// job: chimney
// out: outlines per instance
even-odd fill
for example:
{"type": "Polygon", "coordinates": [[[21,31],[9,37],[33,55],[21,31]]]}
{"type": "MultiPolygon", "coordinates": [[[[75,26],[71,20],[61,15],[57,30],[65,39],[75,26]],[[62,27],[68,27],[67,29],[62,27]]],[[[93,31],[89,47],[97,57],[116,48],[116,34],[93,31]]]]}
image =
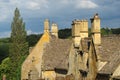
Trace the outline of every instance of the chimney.
{"type": "Polygon", "coordinates": [[[81,30],[80,28],[80,34],[81,38],[89,37],[88,36],[88,22],[85,18],[84,20],[81,20],[81,25],[80,23],[81,28],[80,26],[81,30]]]}
{"type": "Polygon", "coordinates": [[[96,13],[93,18],[89,19],[91,20],[91,32],[93,40],[95,45],[101,45],[101,37],[100,24],[100,19],[98,15],[98,13],[96,13]]]}
{"type": "Polygon", "coordinates": [[[53,23],[51,27],[51,34],[54,35],[57,39],[58,37],[58,28],[57,24],[53,23]]]}
{"type": "Polygon", "coordinates": [[[72,36],[74,43],[75,47],[79,47],[80,46],[81,38],[89,37],[88,36],[88,21],[86,20],[74,20],[72,23],[72,36]]]}
{"type": "Polygon", "coordinates": [[[72,37],[74,45],[74,47],[79,47],[81,38],[80,35],[80,20],[74,20],[72,23],[72,37]]]}
{"type": "Polygon", "coordinates": [[[45,19],[44,24],[44,33],[47,32],[49,33],[49,20],[47,19],[45,19]]]}

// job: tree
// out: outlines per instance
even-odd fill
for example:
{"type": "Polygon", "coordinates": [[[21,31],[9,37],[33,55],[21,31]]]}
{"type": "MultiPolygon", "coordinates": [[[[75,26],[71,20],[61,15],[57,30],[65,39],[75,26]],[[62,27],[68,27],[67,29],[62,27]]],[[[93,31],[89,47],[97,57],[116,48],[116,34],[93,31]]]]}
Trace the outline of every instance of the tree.
{"type": "Polygon", "coordinates": [[[58,31],[59,38],[65,39],[66,38],[71,38],[72,32],[71,34],[71,29],[67,28],[66,29],[62,29],[58,31]]]}
{"type": "Polygon", "coordinates": [[[120,28],[112,28],[111,30],[113,34],[120,34],[120,28]]]}
{"type": "Polygon", "coordinates": [[[27,41],[29,45],[29,47],[34,46],[35,46],[35,45],[39,40],[41,38],[42,34],[32,34],[27,36],[27,41]]]}
{"type": "Polygon", "coordinates": [[[2,62],[0,66],[0,79],[2,79],[3,75],[6,75],[7,79],[10,80],[8,79],[9,77],[10,72],[9,74],[10,71],[10,66],[9,65],[11,64],[10,59],[8,56],[7,58],[5,58],[2,62]]]}
{"type": "Polygon", "coordinates": [[[18,8],[16,8],[14,14],[13,23],[12,21],[11,27],[12,31],[11,32],[11,43],[10,48],[9,52],[10,50],[9,56],[12,64],[10,65],[11,69],[10,73],[11,71],[11,80],[20,80],[20,75],[21,71],[20,73],[21,69],[21,65],[25,58],[28,54],[28,43],[26,41],[26,34],[27,36],[25,29],[25,23],[24,23],[22,18],[20,17],[20,13],[18,8]]]}
{"type": "Polygon", "coordinates": [[[1,64],[2,60],[6,58],[7,56],[8,58],[9,50],[9,43],[0,43],[0,62],[1,64]]]}

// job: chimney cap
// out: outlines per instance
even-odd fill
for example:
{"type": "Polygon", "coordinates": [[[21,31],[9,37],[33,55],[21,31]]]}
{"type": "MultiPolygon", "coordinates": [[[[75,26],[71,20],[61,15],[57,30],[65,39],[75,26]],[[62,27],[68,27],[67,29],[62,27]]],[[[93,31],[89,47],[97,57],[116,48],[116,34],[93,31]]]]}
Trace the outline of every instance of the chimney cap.
{"type": "Polygon", "coordinates": [[[90,20],[93,21],[95,19],[100,19],[99,16],[99,14],[97,12],[92,19],[91,17],[90,20]]]}
{"type": "Polygon", "coordinates": [[[45,21],[49,21],[49,19],[45,19],[45,21]]]}

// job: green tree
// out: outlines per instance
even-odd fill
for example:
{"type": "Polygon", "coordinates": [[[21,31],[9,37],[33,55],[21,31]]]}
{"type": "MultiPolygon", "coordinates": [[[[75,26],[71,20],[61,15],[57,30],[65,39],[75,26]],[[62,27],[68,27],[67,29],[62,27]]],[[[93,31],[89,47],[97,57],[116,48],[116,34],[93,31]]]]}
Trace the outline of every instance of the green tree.
{"type": "Polygon", "coordinates": [[[42,34],[32,34],[27,36],[27,41],[29,45],[29,47],[34,46],[35,46],[35,45],[39,40],[41,38],[42,34]]]}
{"type": "Polygon", "coordinates": [[[25,29],[25,24],[20,16],[20,13],[18,8],[16,8],[14,14],[13,23],[12,21],[11,27],[12,31],[11,32],[11,44],[9,50],[10,51],[9,56],[12,64],[10,65],[11,69],[10,73],[11,71],[11,78],[9,79],[14,80],[20,80],[21,66],[21,65],[25,58],[28,54],[28,43],[26,41],[26,34],[27,36],[25,29]]]}
{"type": "Polygon", "coordinates": [[[4,74],[5,76],[6,74],[7,80],[9,80],[8,77],[9,79],[10,71],[10,66],[9,65],[11,64],[10,59],[8,56],[7,58],[5,58],[2,62],[0,66],[0,78],[1,80],[4,74]]]}
{"type": "Polygon", "coordinates": [[[120,28],[112,28],[111,30],[113,34],[120,34],[120,28]]]}
{"type": "Polygon", "coordinates": [[[59,38],[65,39],[66,38],[71,38],[72,32],[71,34],[71,29],[67,28],[66,29],[62,29],[58,31],[58,34],[59,38]]]}
{"type": "Polygon", "coordinates": [[[0,64],[1,62],[1,61],[7,57],[8,57],[9,51],[9,43],[0,43],[0,64]]]}

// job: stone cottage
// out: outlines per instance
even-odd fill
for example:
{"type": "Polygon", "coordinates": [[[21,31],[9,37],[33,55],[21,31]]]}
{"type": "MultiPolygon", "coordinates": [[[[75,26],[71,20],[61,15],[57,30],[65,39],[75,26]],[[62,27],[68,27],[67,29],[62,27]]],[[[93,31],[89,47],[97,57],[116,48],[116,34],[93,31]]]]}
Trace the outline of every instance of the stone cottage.
{"type": "Polygon", "coordinates": [[[51,26],[51,30],[50,32],[49,21],[47,18],[44,22],[44,32],[42,36],[36,45],[31,49],[30,53],[24,62],[23,62],[21,74],[21,80],[69,80],[115,80],[119,80],[120,78],[120,42],[119,44],[120,37],[118,36],[110,37],[102,37],[101,39],[100,24],[100,19],[97,13],[90,19],[91,21],[91,33],[89,38],[88,35],[88,21],[86,20],[74,20],[72,23],[72,39],[60,39],[58,36],[58,28],[57,24],[53,23],[51,26]]]}

